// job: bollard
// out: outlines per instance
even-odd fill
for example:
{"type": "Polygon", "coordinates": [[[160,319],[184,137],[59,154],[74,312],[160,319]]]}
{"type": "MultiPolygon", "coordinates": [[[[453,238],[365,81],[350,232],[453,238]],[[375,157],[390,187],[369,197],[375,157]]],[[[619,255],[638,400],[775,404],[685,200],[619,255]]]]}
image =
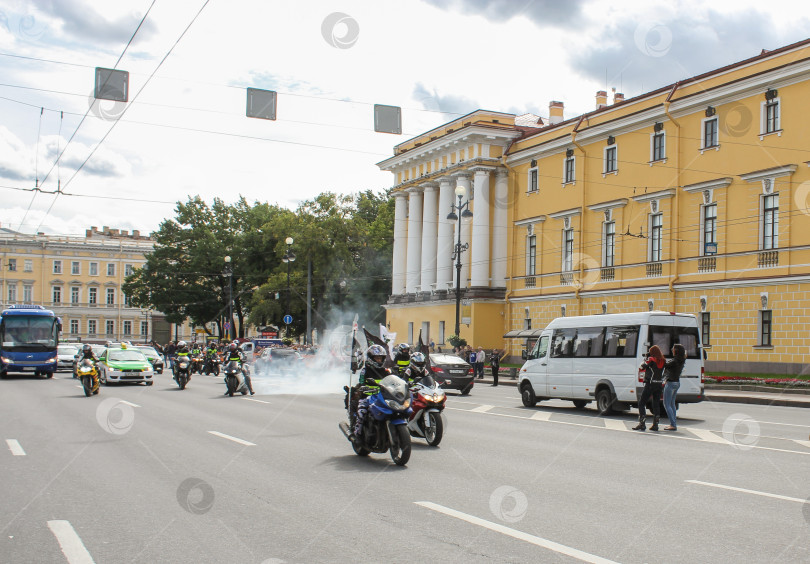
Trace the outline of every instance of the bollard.
{"type": "Polygon", "coordinates": [[[512,380],[518,379],[517,378],[517,368],[513,367],[510,367],[509,370],[509,375],[512,380]]]}

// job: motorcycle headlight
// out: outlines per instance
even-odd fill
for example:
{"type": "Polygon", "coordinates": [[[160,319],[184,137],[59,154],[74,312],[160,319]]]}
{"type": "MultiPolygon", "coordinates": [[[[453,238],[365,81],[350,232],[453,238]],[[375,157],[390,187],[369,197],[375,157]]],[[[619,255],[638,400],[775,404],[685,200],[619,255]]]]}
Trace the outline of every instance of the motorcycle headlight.
{"type": "Polygon", "coordinates": [[[186,362],[181,362],[179,365],[180,368],[182,369],[186,369],[188,367],[188,363],[186,362]]]}
{"type": "Polygon", "coordinates": [[[409,408],[411,401],[409,397],[401,404],[392,399],[386,401],[387,406],[395,411],[403,411],[409,408]]]}

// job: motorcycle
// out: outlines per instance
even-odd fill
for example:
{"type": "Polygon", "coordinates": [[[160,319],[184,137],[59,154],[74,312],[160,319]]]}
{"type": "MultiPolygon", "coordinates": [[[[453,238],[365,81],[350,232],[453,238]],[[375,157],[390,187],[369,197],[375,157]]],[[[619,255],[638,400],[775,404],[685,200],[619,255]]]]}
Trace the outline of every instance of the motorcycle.
{"type": "Polygon", "coordinates": [[[199,355],[191,357],[190,372],[191,374],[196,373],[202,374],[203,370],[203,358],[199,355]]]}
{"type": "Polygon", "coordinates": [[[407,419],[411,412],[411,395],[407,383],[396,375],[388,375],[379,382],[379,389],[365,386],[355,389],[357,394],[369,396],[368,412],[363,423],[362,432],[358,437],[352,434],[356,421],[356,411],[354,402],[349,401],[350,388],[345,387],[346,395],[345,403],[349,412],[349,422],[342,421],[338,426],[351,443],[357,456],[367,456],[370,452],[381,453],[388,451],[394,463],[400,466],[406,465],[411,455],[411,439],[407,427],[407,419]]]}
{"type": "Polygon", "coordinates": [[[243,372],[238,362],[234,361],[230,361],[224,368],[225,377],[225,381],[227,388],[227,393],[229,397],[233,397],[234,393],[240,393],[245,396],[249,392],[245,381],[243,372]]]}
{"type": "Polygon", "coordinates": [[[220,374],[220,358],[216,355],[212,355],[206,359],[203,371],[206,376],[212,374],[216,376],[220,374]]]}
{"type": "Polygon", "coordinates": [[[99,393],[99,381],[98,372],[93,362],[89,359],[83,359],[77,368],[78,379],[80,377],[86,398],[99,393]]]}
{"type": "Polygon", "coordinates": [[[413,404],[408,427],[411,436],[426,439],[429,446],[438,446],[443,436],[443,422],[441,414],[445,407],[446,395],[444,391],[429,374],[425,374],[422,378],[415,383],[412,389],[413,397],[413,404]]]}
{"type": "Polygon", "coordinates": [[[185,356],[178,356],[174,362],[174,377],[180,389],[184,390],[191,376],[191,360],[185,356]]]}

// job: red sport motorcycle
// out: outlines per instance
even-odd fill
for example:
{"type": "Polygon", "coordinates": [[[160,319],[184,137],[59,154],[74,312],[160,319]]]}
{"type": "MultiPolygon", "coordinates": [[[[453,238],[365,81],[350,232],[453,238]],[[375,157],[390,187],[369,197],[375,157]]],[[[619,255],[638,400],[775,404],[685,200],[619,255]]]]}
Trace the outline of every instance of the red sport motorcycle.
{"type": "Polygon", "coordinates": [[[408,425],[408,429],[412,437],[425,438],[429,446],[438,446],[443,436],[443,422],[441,414],[445,407],[446,395],[444,391],[436,382],[431,375],[426,373],[423,377],[416,381],[411,389],[413,398],[412,409],[408,425]]]}

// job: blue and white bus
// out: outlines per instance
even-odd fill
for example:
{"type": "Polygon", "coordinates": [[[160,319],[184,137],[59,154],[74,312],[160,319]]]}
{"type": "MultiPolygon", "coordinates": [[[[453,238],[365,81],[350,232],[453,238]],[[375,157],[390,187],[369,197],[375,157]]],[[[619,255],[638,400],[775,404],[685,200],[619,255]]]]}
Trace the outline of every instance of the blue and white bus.
{"type": "Polygon", "coordinates": [[[0,378],[4,378],[10,373],[32,373],[36,376],[52,377],[57,368],[57,346],[61,329],[61,320],[51,311],[39,305],[21,304],[11,306],[0,313],[0,378]]]}

